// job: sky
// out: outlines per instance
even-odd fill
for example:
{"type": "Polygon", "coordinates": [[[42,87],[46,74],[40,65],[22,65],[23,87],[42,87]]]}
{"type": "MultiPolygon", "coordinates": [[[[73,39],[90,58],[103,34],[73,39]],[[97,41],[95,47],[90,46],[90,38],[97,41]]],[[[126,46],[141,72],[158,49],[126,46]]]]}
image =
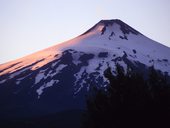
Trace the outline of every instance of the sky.
{"type": "Polygon", "coordinates": [[[22,57],[43,49],[57,44],[75,37],[83,33],[90,28],[99,21],[103,19],[120,19],[148,37],[169,47],[170,47],[170,0],[0,0],[0,64],[22,57]]]}

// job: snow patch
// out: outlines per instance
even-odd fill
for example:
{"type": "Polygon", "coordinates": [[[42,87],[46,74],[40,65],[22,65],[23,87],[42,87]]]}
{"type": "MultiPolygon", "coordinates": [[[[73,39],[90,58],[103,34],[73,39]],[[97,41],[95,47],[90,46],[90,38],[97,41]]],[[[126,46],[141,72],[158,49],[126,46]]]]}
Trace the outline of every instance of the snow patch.
{"type": "Polygon", "coordinates": [[[44,74],[45,73],[41,72],[35,77],[35,84],[39,83],[41,80],[42,79],[44,78],[44,74]]]}
{"type": "Polygon", "coordinates": [[[5,79],[1,81],[0,80],[0,84],[2,84],[7,80],[5,79]]]}
{"type": "Polygon", "coordinates": [[[9,76],[9,79],[11,79],[15,77],[25,71],[30,69],[30,67],[26,67],[28,68],[24,68],[23,70],[13,73],[9,76]]]}
{"type": "Polygon", "coordinates": [[[19,85],[21,81],[16,81],[16,84],[19,85]]]}
{"type": "Polygon", "coordinates": [[[50,80],[52,81],[48,82],[40,87],[40,88],[36,90],[36,91],[38,95],[38,99],[39,99],[43,92],[43,90],[49,87],[52,87],[53,85],[58,83],[60,81],[58,80],[50,80]]]}

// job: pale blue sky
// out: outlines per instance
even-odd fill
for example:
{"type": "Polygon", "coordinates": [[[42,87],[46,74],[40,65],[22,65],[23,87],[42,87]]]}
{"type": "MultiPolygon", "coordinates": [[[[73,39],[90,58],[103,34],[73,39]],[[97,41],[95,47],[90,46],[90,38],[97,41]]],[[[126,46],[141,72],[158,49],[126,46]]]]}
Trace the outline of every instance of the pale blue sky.
{"type": "Polygon", "coordinates": [[[170,47],[170,0],[0,0],[0,63],[2,63],[18,58],[22,57],[29,54],[67,40],[79,35],[84,32],[95,24],[102,19],[120,19],[150,38],[155,40],[165,45],[170,47]]]}

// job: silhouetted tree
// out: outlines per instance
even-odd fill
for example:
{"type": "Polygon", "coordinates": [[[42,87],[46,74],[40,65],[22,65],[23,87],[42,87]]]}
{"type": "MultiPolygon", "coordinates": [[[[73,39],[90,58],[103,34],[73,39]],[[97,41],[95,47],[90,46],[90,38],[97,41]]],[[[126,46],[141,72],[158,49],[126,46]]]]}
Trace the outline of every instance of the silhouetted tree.
{"type": "Polygon", "coordinates": [[[99,89],[95,88],[93,97],[88,97],[87,102],[87,110],[85,120],[82,127],[89,128],[123,128],[127,127],[136,128],[145,128],[162,127],[160,128],[170,127],[170,85],[167,84],[166,78],[163,74],[158,72],[152,66],[149,70],[149,75],[147,79],[144,79],[142,75],[129,70],[126,73],[120,65],[116,65],[116,75],[113,75],[109,67],[105,72],[105,77],[109,80],[110,84],[108,85],[106,89],[99,89]]]}

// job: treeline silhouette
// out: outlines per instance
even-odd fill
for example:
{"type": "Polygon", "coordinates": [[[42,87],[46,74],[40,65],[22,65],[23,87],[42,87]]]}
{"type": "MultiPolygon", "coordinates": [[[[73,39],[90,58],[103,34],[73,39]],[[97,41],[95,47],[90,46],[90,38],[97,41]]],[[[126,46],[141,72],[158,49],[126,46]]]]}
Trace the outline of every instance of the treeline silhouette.
{"type": "Polygon", "coordinates": [[[149,75],[145,79],[142,74],[136,73],[129,69],[126,73],[120,65],[116,65],[116,75],[113,75],[109,67],[105,72],[105,76],[109,81],[109,85],[106,89],[96,88],[92,89],[92,93],[87,99],[87,111],[84,118],[83,125],[84,128],[158,128],[156,127],[163,128],[170,128],[170,86],[167,79],[167,76],[155,70],[153,66],[148,69],[149,75]]]}

